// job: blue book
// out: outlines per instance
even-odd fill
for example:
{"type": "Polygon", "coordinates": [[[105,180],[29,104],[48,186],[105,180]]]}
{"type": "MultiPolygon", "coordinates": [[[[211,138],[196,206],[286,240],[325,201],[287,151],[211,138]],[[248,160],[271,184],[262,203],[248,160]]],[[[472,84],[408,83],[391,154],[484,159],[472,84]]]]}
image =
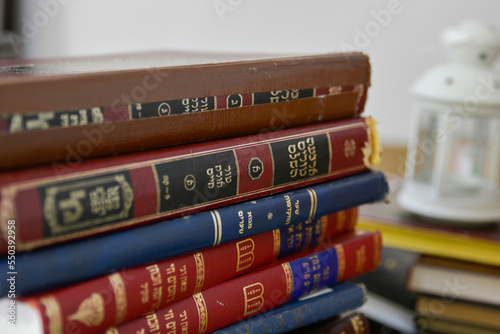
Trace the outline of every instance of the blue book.
{"type": "Polygon", "coordinates": [[[212,333],[216,334],[240,334],[282,333],[303,327],[340,314],[346,311],[352,310],[362,306],[366,299],[366,292],[364,286],[350,283],[342,283],[331,288],[329,292],[324,293],[320,295],[312,296],[285,305],[252,318],[247,319],[212,333]]]}
{"type": "MultiPolygon", "coordinates": [[[[116,271],[171,257],[280,228],[289,224],[303,222],[329,214],[361,205],[382,200],[387,196],[388,185],[382,172],[367,172],[352,176],[258,199],[178,218],[72,242],[39,249],[31,252],[16,254],[16,271],[0,270],[0,297],[8,295],[11,282],[15,282],[15,295],[24,295],[36,293],[80,282],[116,271]]],[[[7,269],[7,256],[2,261],[7,269]]]]}

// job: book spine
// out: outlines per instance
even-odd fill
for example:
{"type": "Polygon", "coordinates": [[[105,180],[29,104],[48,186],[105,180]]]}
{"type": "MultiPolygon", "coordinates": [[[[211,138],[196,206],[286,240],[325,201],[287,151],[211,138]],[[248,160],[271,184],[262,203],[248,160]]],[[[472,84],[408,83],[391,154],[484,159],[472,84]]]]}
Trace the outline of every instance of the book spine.
{"type": "Polygon", "coordinates": [[[7,133],[15,133],[39,130],[47,131],[56,128],[64,128],[94,124],[111,123],[116,122],[152,118],[169,117],[177,115],[198,113],[260,105],[268,105],[283,102],[315,98],[323,98],[328,96],[349,94],[354,93],[358,96],[352,109],[353,115],[357,115],[363,107],[363,98],[366,88],[365,84],[310,88],[234,94],[217,96],[206,96],[155,102],[135,103],[112,107],[102,107],[82,108],[73,110],[51,111],[42,111],[27,113],[14,113],[0,114],[0,134],[7,133]]]}
{"type": "Polygon", "coordinates": [[[354,208],[317,219],[313,222],[298,223],[272,231],[174,258],[125,270],[32,298],[28,297],[26,301],[39,310],[46,334],[57,334],[49,324],[58,323],[65,333],[69,329],[90,334],[102,331],[111,326],[119,324],[168,305],[235,277],[271,263],[284,256],[316,245],[320,242],[326,242],[337,235],[354,230],[358,210],[354,208]],[[58,305],[59,312],[48,312],[46,305],[58,305]],[[224,259],[223,266],[220,259],[224,259]]]}
{"type": "Polygon", "coordinates": [[[323,56],[280,58],[232,63],[131,70],[112,73],[90,73],[70,77],[63,75],[55,79],[31,78],[14,78],[0,82],[0,115],[9,115],[0,119],[0,170],[58,161],[72,166],[85,159],[229,137],[293,127],[323,121],[358,116],[363,110],[370,81],[370,66],[368,57],[359,53],[349,53],[323,56]],[[71,94],[61,94],[67,87],[71,87],[71,94]],[[31,99],[34,91],[38,99],[31,99]],[[178,114],[181,110],[188,113],[178,114]]]}
{"type": "MultiPolygon", "coordinates": [[[[56,288],[103,275],[119,270],[137,266],[247,237],[297,223],[308,221],[325,215],[371,202],[383,200],[387,194],[388,189],[383,172],[368,172],[284,193],[178,218],[103,235],[23,253],[16,254],[16,294],[25,295],[56,288]]],[[[8,292],[7,271],[0,272],[0,294],[4,295],[8,292]]]]}
{"type": "MultiPolygon", "coordinates": [[[[330,320],[328,324],[324,324],[319,328],[316,326],[308,326],[313,328],[304,328],[303,332],[301,329],[301,334],[340,334],[338,333],[347,334],[366,334],[370,333],[370,326],[368,320],[364,314],[360,313],[355,313],[339,319],[330,320]]],[[[298,334],[296,333],[289,333],[292,334],[298,334]]]]}
{"type": "Polygon", "coordinates": [[[98,233],[178,216],[242,201],[290,189],[365,171],[370,165],[370,158],[377,159],[373,120],[358,118],[340,121],[217,142],[89,161],[63,175],[54,175],[55,171],[49,167],[0,175],[1,213],[2,240],[1,249],[5,253],[7,240],[6,227],[9,220],[16,221],[16,246],[18,251],[23,250],[23,244],[31,242],[58,242],[98,233]]]}
{"type": "Polygon", "coordinates": [[[330,246],[324,250],[287,262],[265,268],[227,281],[167,307],[141,317],[119,326],[108,329],[106,333],[110,334],[143,333],[154,333],[160,331],[176,333],[207,333],[270,310],[290,302],[324,287],[344,281],[372,270],[379,264],[381,247],[381,236],[379,232],[356,235],[330,246]]]}
{"type": "MultiPolygon", "coordinates": [[[[349,283],[342,283],[331,288],[334,290],[319,296],[293,302],[262,314],[245,320],[213,332],[215,334],[249,334],[272,333],[285,333],[299,328],[301,333],[317,333],[308,329],[308,326],[324,320],[338,315],[344,312],[358,308],[365,302],[366,296],[365,290],[362,286],[349,283]]],[[[325,331],[325,333],[342,333],[342,329],[347,333],[368,333],[368,331],[355,331],[354,328],[367,328],[364,323],[362,314],[357,314],[350,317],[344,318],[337,324],[331,325],[329,327],[336,326],[337,331],[325,331]]]]}

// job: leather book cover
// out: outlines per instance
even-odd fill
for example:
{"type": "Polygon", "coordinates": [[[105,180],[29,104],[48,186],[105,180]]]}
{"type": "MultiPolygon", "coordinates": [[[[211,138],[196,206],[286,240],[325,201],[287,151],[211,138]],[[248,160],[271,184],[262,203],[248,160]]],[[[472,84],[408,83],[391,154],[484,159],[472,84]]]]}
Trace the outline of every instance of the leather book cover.
{"type": "Polygon", "coordinates": [[[360,53],[344,53],[304,56],[258,58],[254,55],[202,55],[170,52],[135,55],[76,59],[8,61],[0,64],[0,145],[0,170],[50,162],[72,163],[90,158],[249,134],[269,131],[359,115],[363,110],[370,81],[370,66],[368,57],[360,53]]]}

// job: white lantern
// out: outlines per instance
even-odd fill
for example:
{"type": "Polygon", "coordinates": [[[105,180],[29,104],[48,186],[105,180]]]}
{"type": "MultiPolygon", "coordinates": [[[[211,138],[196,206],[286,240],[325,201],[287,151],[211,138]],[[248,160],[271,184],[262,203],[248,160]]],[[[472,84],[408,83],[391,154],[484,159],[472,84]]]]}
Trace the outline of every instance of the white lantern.
{"type": "Polygon", "coordinates": [[[425,72],[414,84],[411,90],[414,100],[414,116],[408,148],[404,185],[398,197],[400,205],[407,210],[426,217],[463,224],[473,224],[500,221],[500,72],[495,67],[495,61],[500,52],[500,33],[493,27],[476,21],[466,20],[444,31],[442,40],[448,54],[448,62],[432,68],[425,72]]]}

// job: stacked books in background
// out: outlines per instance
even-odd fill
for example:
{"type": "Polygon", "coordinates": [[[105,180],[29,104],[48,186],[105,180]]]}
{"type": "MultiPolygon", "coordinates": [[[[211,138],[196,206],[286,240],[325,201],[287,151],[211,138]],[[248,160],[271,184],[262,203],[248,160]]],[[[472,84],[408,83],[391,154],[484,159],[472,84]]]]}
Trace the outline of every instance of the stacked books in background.
{"type": "Polygon", "coordinates": [[[393,198],[389,205],[372,205],[364,206],[361,211],[359,225],[362,230],[382,230],[384,241],[381,267],[357,281],[365,283],[368,289],[408,309],[408,321],[413,321],[420,331],[436,333],[498,333],[500,329],[500,236],[500,224],[491,224],[471,229],[450,227],[425,221],[401,209],[394,199],[403,181],[395,176],[389,176],[391,191],[389,198],[393,198]]]}
{"type": "MultiPolygon", "coordinates": [[[[375,127],[372,119],[361,117],[369,84],[370,69],[367,57],[358,53],[233,61],[225,56],[208,55],[201,61],[188,54],[159,54],[142,56],[4,64],[0,73],[0,137],[1,141],[0,214],[2,229],[0,244],[6,269],[0,272],[0,293],[8,305],[16,305],[6,321],[13,326],[18,319],[15,307],[27,305],[39,318],[44,333],[202,333],[216,330],[260,332],[270,324],[269,318],[280,319],[272,328],[276,332],[302,327],[359,307],[366,300],[363,287],[349,283],[340,283],[377,268],[382,244],[379,232],[355,231],[358,205],[384,200],[388,190],[384,175],[369,169],[380,158],[375,127]],[[161,66],[168,61],[189,63],[193,65],[161,66]],[[299,299],[329,286],[322,294],[299,299]]],[[[367,329],[360,315],[349,323],[367,329]]]]}

